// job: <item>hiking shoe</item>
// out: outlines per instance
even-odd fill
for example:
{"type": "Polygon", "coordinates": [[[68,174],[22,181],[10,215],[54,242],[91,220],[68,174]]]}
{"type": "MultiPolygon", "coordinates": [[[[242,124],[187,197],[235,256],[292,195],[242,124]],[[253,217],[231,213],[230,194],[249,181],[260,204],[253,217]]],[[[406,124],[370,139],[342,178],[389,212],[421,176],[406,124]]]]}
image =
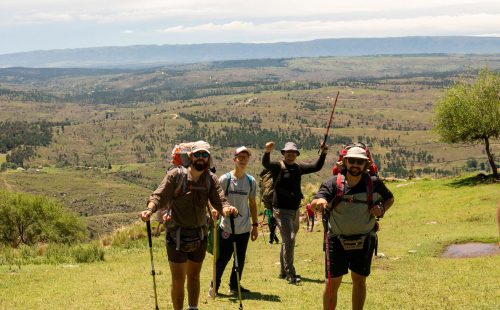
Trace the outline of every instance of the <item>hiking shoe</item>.
{"type": "Polygon", "coordinates": [[[279,244],[279,240],[276,236],[274,240],[276,244],[279,244]]]}
{"type": "Polygon", "coordinates": [[[291,284],[297,284],[301,283],[301,279],[299,275],[295,275],[287,277],[288,283],[291,284]]]}
{"type": "MultiPolygon", "coordinates": [[[[238,289],[237,287],[235,288],[230,288],[229,293],[229,294],[233,296],[238,294],[238,289]]],[[[250,293],[250,290],[247,289],[241,286],[240,285],[240,289],[241,293],[250,293]]]]}
{"type": "Polygon", "coordinates": [[[287,277],[287,275],[283,273],[280,273],[279,276],[280,279],[286,279],[287,277]]]}

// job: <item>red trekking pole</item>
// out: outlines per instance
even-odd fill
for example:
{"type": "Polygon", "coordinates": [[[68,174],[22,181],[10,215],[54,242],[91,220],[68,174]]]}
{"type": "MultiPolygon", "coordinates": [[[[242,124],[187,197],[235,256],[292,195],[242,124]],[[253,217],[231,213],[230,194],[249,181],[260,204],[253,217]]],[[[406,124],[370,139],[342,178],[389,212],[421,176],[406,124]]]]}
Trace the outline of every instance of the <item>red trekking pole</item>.
{"type": "MultiPolygon", "coordinates": [[[[322,146],[326,144],[329,132],[330,127],[333,119],[335,109],[339,95],[340,92],[338,90],[333,106],[328,123],[326,128],[326,132],[322,143],[322,146]]],[[[319,153],[321,150],[318,152],[319,153]]]]}
{"type": "Polygon", "coordinates": [[[325,260],[327,275],[328,296],[328,300],[329,308],[331,310],[333,309],[332,300],[331,302],[333,291],[332,293],[331,281],[330,260],[329,246],[328,233],[328,228],[329,212],[326,210],[324,210],[323,215],[324,232],[325,260]]]}

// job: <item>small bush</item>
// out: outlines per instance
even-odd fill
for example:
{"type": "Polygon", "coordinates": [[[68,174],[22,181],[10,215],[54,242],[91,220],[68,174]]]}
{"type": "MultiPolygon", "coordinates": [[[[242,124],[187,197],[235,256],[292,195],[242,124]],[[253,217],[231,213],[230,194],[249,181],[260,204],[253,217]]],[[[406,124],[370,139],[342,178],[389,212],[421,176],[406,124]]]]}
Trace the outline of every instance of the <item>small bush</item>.
{"type": "Polygon", "coordinates": [[[103,248],[97,244],[81,244],[73,246],[65,244],[48,243],[50,244],[42,243],[44,244],[32,245],[22,245],[17,248],[13,248],[8,246],[0,246],[0,265],[16,265],[39,264],[54,264],[77,263],[90,263],[100,261],[104,261],[105,252],[103,248]]]}
{"type": "Polygon", "coordinates": [[[132,225],[120,228],[116,230],[111,234],[101,238],[101,244],[104,246],[120,246],[125,248],[129,248],[136,247],[137,243],[133,241],[145,238],[147,236],[145,228],[145,224],[142,222],[137,222],[132,225]]]}
{"type": "Polygon", "coordinates": [[[88,263],[100,261],[104,261],[104,257],[105,253],[102,248],[95,244],[89,244],[87,245],[81,245],[77,246],[72,249],[72,255],[77,263],[88,263]]]}

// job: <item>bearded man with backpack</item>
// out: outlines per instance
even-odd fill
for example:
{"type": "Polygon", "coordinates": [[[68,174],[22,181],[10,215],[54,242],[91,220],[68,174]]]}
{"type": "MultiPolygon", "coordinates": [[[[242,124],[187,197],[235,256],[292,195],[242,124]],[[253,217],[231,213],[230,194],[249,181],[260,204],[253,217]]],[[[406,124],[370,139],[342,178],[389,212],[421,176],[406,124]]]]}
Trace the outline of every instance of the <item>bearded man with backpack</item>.
{"type": "Polygon", "coordinates": [[[270,158],[270,154],[274,146],[274,142],[268,142],[265,146],[265,152],[262,159],[262,165],[267,169],[271,171],[277,178],[274,185],[273,202],[273,214],[277,221],[282,239],[282,243],[280,255],[280,262],[281,268],[279,278],[286,279],[292,284],[297,284],[301,282],[300,276],[296,272],[294,265],[294,256],[295,238],[299,228],[299,210],[303,196],[301,189],[301,176],[305,174],[313,173],[321,170],[324,164],[328,148],[324,142],[320,145],[321,153],[315,164],[296,163],[296,158],[300,153],[295,143],[291,142],[287,142],[281,152],[284,158],[279,162],[271,162],[270,158]]]}
{"type": "MultiPolygon", "coordinates": [[[[216,264],[216,277],[215,290],[212,282],[209,291],[209,296],[217,295],[221,282],[221,278],[225,269],[233,254],[233,241],[236,245],[236,255],[238,262],[233,262],[233,267],[230,278],[229,287],[229,291],[230,295],[236,295],[238,291],[237,275],[234,267],[238,265],[239,280],[241,278],[245,262],[247,247],[249,239],[255,241],[258,236],[258,220],[257,215],[256,192],[257,185],[256,180],[245,172],[252,152],[244,146],[241,146],[235,150],[233,159],[236,167],[231,171],[221,176],[219,181],[229,202],[238,209],[239,216],[234,218],[235,230],[233,236],[229,216],[223,216],[220,225],[220,253],[218,256],[216,264]]],[[[249,290],[240,286],[240,292],[245,293],[251,292],[249,290]]]]}
{"type": "Polygon", "coordinates": [[[188,309],[197,310],[200,288],[200,273],[205,255],[207,244],[207,214],[208,202],[219,212],[226,216],[238,214],[238,210],[229,204],[225,197],[216,175],[209,171],[210,163],[210,145],[203,141],[196,141],[188,154],[191,162],[187,168],[181,165],[168,171],[160,185],[149,197],[146,210],[141,212],[142,221],[148,221],[153,213],[165,207],[170,215],[165,222],[167,255],[172,276],[171,296],[174,309],[178,310],[183,309],[184,295],[184,286],[187,277],[188,309]]]}
{"type": "Polygon", "coordinates": [[[378,226],[377,219],[382,217],[395,201],[393,195],[378,177],[370,175],[369,167],[370,163],[365,149],[356,145],[348,149],[342,160],[344,169],[323,183],[311,203],[312,206],[324,211],[325,233],[325,262],[326,284],[323,297],[323,309],[335,309],[337,302],[337,293],[344,274],[351,270],[352,287],[352,309],[363,309],[366,296],[366,279],[370,273],[372,256],[377,246],[377,232],[378,226]]]}

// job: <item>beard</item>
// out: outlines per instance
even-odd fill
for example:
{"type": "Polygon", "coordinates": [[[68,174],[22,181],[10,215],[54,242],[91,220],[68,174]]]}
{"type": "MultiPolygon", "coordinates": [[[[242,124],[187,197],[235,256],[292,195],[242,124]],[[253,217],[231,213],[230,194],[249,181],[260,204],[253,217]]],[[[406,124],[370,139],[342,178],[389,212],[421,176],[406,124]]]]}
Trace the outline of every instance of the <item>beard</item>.
{"type": "Polygon", "coordinates": [[[207,169],[208,169],[209,164],[207,161],[206,163],[202,160],[201,160],[194,162],[192,165],[195,170],[199,171],[203,171],[207,169]]]}
{"type": "Polygon", "coordinates": [[[352,168],[349,168],[348,172],[353,176],[357,176],[361,175],[362,171],[360,168],[354,167],[350,167],[352,168]]]}

